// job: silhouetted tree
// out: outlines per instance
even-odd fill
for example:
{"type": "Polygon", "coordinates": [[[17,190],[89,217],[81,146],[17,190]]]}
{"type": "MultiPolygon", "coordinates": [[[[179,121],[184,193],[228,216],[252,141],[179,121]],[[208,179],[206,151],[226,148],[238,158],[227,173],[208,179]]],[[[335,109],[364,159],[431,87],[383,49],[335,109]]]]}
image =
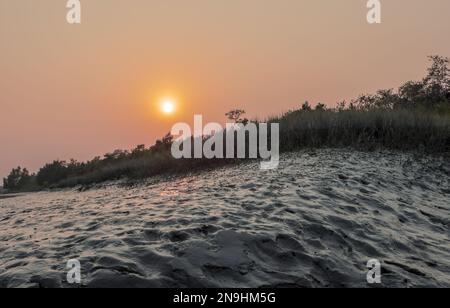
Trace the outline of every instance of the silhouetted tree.
{"type": "Polygon", "coordinates": [[[137,145],[139,146],[135,146],[137,147],[131,151],[131,154],[134,156],[138,156],[146,151],[145,145],[137,145]]]}
{"type": "Polygon", "coordinates": [[[401,101],[394,107],[412,107],[417,104],[426,101],[426,95],[423,82],[410,81],[399,87],[398,94],[401,101]]]}
{"type": "Polygon", "coordinates": [[[173,141],[173,136],[169,133],[167,133],[161,140],[157,140],[154,146],[151,147],[151,151],[160,152],[169,152],[171,148],[173,141]]]}
{"type": "Polygon", "coordinates": [[[44,187],[58,182],[67,178],[69,174],[69,170],[65,161],[56,160],[51,163],[46,165],[40,169],[36,176],[37,182],[39,185],[44,187]]]}
{"type": "Polygon", "coordinates": [[[375,94],[370,95],[360,95],[357,99],[352,101],[355,106],[362,110],[381,109],[389,109],[408,108],[422,106],[429,108],[433,108],[442,103],[446,103],[450,102],[450,79],[449,58],[438,56],[430,56],[429,58],[432,63],[428,70],[427,76],[421,81],[409,81],[399,87],[398,92],[392,89],[380,90],[375,94]]]}
{"type": "Polygon", "coordinates": [[[335,111],[336,110],[338,112],[342,112],[346,110],[346,106],[347,104],[345,100],[344,101],[338,102],[336,105],[335,111]]]}
{"type": "Polygon", "coordinates": [[[301,110],[306,111],[311,111],[312,109],[308,101],[305,101],[302,106],[301,110]]]}
{"type": "Polygon", "coordinates": [[[237,110],[232,110],[229,112],[225,114],[229,120],[233,121],[236,123],[240,123],[244,124],[244,125],[248,123],[248,119],[244,118],[243,120],[242,117],[241,119],[242,115],[246,113],[244,110],[236,109],[237,110]]]}
{"type": "Polygon", "coordinates": [[[326,105],[322,103],[318,103],[316,106],[315,110],[318,111],[325,111],[327,109],[326,105]]]}
{"type": "Polygon", "coordinates": [[[32,177],[29,172],[26,168],[22,169],[21,167],[19,167],[12,169],[12,170],[8,176],[8,177],[3,179],[3,187],[6,189],[14,191],[15,190],[19,190],[24,188],[30,184],[32,177]]]}
{"type": "Polygon", "coordinates": [[[111,162],[117,160],[123,159],[127,157],[130,153],[127,151],[118,149],[114,151],[115,152],[105,154],[104,157],[106,162],[111,162]]]}
{"type": "Polygon", "coordinates": [[[423,83],[424,87],[427,97],[433,103],[439,103],[448,99],[448,94],[450,91],[450,70],[448,66],[449,64],[449,58],[436,55],[428,57],[432,63],[428,70],[428,75],[424,78],[423,83]]]}

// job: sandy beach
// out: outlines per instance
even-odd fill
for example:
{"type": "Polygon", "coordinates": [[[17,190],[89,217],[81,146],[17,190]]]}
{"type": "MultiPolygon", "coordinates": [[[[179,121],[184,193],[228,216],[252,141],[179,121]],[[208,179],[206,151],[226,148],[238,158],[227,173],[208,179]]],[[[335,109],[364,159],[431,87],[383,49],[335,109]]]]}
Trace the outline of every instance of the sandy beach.
{"type": "Polygon", "coordinates": [[[382,153],[364,153],[342,150],[321,150],[287,154],[282,156],[279,170],[262,172],[256,162],[150,184],[143,184],[131,188],[113,185],[81,192],[74,190],[32,193],[0,200],[0,287],[366,287],[366,262],[374,257],[382,263],[382,287],[450,287],[450,169],[448,161],[436,158],[416,158],[412,154],[382,153]],[[77,258],[82,265],[82,281],[80,285],[72,285],[66,282],[66,261],[77,258]]]}

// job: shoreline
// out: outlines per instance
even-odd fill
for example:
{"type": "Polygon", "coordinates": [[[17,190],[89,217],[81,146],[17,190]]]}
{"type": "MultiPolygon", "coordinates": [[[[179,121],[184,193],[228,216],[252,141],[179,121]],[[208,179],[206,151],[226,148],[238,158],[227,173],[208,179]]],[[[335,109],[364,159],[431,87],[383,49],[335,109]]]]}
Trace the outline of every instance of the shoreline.
{"type": "Polygon", "coordinates": [[[104,189],[93,189],[80,194],[74,189],[23,195],[16,199],[5,199],[0,202],[0,215],[3,219],[0,234],[3,238],[2,261],[6,270],[0,274],[0,287],[74,287],[66,281],[66,261],[76,258],[82,266],[83,275],[80,287],[229,287],[366,287],[367,261],[378,259],[383,269],[383,287],[450,287],[450,259],[448,226],[450,165],[448,160],[389,151],[368,153],[359,151],[314,150],[281,155],[280,170],[273,172],[260,172],[257,161],[244,166],[232,166],[200,173],[189,177],[159,177],[170,181],[156,183],[155,178],[146,184],[127,188],[110,181],[104,189]]]}
{"type": "MultiPolygon", "coordinates": [[[[206,167],[202,167],[188,171],[178,171],[169,170],[159,174],[138,178],[128,177],[124,174],[123,178],[108,180],[86,184],[78,184],[70,186],[54,187],[50,187],[39,189],[15,191],[8,192],[7,189],[0,193],[0,199],[13,198],[25,194],[43,192],[51,192],[72,191],[83,192],[91,190],[106,188],[113,186],[132,188],[142,186],[154,185],[167,182],[173,181],[200,174],[219,170],[223,168],[231,168],[239,165],[248,164],[255,161],[259,161],[259,159],[244,159],[225,163],[218,161],[218,165],[211,164],[206,167]]],[[[356,148],[351,146],[349,147],[312,147],[282,151],[279,155],[304,154],[315,154],[322,151],[347,151],[355,153],[364,153],[376,155],[381,153],[408,154],[418,158],[429,157],[435,159],[439,159],[450,162],[450,152],[427,152],[422,149],[408,149],[404,150],[400,149],[378,148],[356,148]]]]}

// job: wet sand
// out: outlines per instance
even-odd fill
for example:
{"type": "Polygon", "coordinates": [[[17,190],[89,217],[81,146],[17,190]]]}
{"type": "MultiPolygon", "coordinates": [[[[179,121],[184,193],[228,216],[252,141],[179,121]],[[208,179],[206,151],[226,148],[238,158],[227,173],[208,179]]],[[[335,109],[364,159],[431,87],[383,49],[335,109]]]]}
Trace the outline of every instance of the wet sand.
{"type": "Polygon", "coordinates": [[[0,192],[0,199],[14,198],[20,196],[19,194],[6,194],[8,193],[1,194],[0,192]]]}
{"type": "Polygon", "coordinates": [[[0,287],[366,287],[367,260],[375,258],[382,262],[382,287],[450,287],[450,163],[438,158],[417,158],[410,154],[385,153],[363,153],[344,150],[320,150],[283,155],[278,171],[260,171],[257,162],[225,168],[154,184],[149,183],[130,188],[114,185],[82,192],[75,190],[33,193],[0,200],[0,287]],[[82,267],[82,285],[72,285],[66,282],[66,261],[77,258],[82,267]]]}

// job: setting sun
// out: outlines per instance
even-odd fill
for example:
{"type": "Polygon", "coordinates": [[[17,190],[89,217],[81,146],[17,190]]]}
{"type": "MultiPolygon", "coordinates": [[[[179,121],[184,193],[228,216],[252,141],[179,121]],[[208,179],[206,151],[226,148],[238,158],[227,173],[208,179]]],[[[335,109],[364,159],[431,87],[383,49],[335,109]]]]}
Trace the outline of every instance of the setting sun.
{"type": "Polygon", "coordinates": [[[169,114],[173,113],[175,110],[175,104],[173,100],[165,100],[161,105],[161,109],[163,113],[169,114]]]}

